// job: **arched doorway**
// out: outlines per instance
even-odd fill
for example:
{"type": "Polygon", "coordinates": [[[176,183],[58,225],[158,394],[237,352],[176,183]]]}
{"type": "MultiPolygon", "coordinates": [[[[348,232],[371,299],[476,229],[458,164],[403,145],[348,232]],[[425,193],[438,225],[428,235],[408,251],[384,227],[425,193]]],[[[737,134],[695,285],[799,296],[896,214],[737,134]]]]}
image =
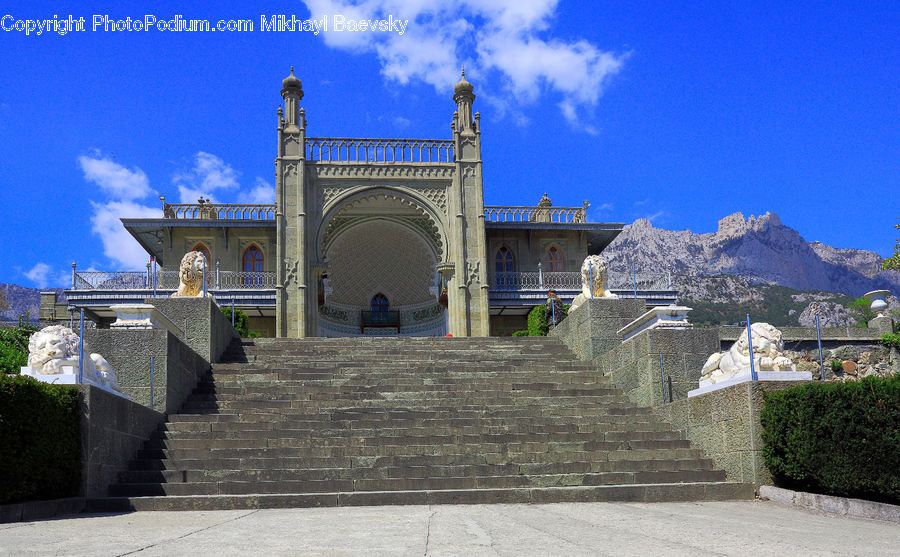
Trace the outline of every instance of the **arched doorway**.
{"type": "Polygon", "coordinates": [[[434,221],[416,205],[394,194],[375,193],[357,197],[330,214],[321,234],[322,257],[327,263],[329,290],[327,301],[319,310],[319,336],[354,336],[359,334],[381,336],[442,336],[447,333],[443,307],[438,304],[436,268],[441,256],[442,241],[434,221]]]}

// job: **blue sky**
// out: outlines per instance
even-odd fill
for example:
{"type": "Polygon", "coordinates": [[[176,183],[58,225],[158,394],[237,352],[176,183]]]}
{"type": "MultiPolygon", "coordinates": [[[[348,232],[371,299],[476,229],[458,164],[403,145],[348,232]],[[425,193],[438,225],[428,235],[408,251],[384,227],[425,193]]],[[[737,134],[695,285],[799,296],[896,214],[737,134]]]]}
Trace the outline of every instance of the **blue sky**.
{"type": "Polygon", "coordinates": [[[73,260],[82,268],[107,270],[142,267],[143,258],[117,223],[117,216],[159,216],[159,194],[176,203],[204,194],[220,202],[264,201],[272,197],[276,115],[281,80],[292,65],[303,84],[310,136],[446,138],[454,105],[450,97],[461,65],[465,63],[482,117],[486,204],[534,205],[546,191],[556,205],[576,206],[588,198],[594,221],[629,223],[644,216],[659,227],[712,233],[721,217],[741,210],[746,216],[773,211],[810,241],[891,254],[898,233],[893,227],[900,216],[900,13],[895,2],[815,3],[661,3],[647,8],[628,3],[537,0],[355,1],[314,0],[219,6],[192,2],[117,3],[113,7],[41,2],[2,8],[6,30],[0,30],[0,202],[6,209],[0,253],[0,281],[29,286],[66,286],[73,260]],[[171,20],[178,14],[187,19],[253,20],[253,32],[92,31],[93,17],[171,20]],[[262,31],[260,16],[329,17],[329,32],[262,31]],[[86,31],[30,33],[15,30],[18,21],[70,16],[85,18],[86,31]],[[350,19],[387,18],[409,20],[404,31],[334,31],[337,15],[350,19]]]}

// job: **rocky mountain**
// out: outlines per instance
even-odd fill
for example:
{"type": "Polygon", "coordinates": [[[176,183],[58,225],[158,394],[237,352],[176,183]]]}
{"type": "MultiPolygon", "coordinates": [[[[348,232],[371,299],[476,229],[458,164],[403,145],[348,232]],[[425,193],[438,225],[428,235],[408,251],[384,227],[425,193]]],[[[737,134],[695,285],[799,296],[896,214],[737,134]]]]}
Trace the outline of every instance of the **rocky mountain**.
{"type": "MultiPolygon", "coordinates": [[[[785,286],[795,289],[834,292],[857,297],[870,290],[883,289],[900,292],[900,273],[880,270],[881,257],[875,253],[862,250],[838,249],[816,242],[808,242],[795,230],[782,224],[775,212],[747,219],[739,212],[720,219],[717,232],[696,234],[689,230],[675,231],[656,228],[646,219],[640,219],[628,226],[604,252],[612,269],[630,269],[633,260],[637,269],[652,273],[671,272],[674,281],[703,294],[704,286],[689,278],[730,275],[747,279],[751,284],[761,283],[785,286]]],[[[688,299],[700,299],[691,294],[688,299]]]]}
{"type": "Polygon", "coordinates": [[[16,321],[20,316],[30,312],[29,318],[33,321],[37,320],[39,315],[40,299],[40,292],[45,291],[54,291],[58,293],[60,303],[66,299],[62,289],[38,289],[18,286],[14,284],[0,283],[0,291],[4,295],[9,307],[4,311],[0,312],[0,320],[7,321],[16,321]]]}

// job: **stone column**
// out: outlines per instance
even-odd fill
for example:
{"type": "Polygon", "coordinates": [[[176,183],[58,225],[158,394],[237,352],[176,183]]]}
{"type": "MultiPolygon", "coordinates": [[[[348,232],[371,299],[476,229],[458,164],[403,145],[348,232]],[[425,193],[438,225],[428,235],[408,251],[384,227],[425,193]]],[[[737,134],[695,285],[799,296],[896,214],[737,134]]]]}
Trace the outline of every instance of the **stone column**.
{"type": "Polygon", "coordinates": [[[309,309],[310,304],[308,283],[309,271],[306,249],[308,240],[305,153],[306,122],[304,110],[298,106],[303,96],[300,80],[294,76],[292,67],[291,75],[283,81],[282,95],[285,105],[284,120],[280,122],[276,184],[277,219],[279,252],[276,324],[277,337],[303,337],[309,334],[309,309]]]}
{"type": "Polygon", "coordinates": [[[456,166],[448,203],[451,228],[449,258],[456,268],[448,288],[450,331],[454,336],[489,336],[489,314],[486,245],[484,222],[480,119],[478,113],[472,118],[472,105],[475,98],[472,84],[466,81],[463,73],[462,80],[456,84],[453,97],[457,107],[453,125],[456,166]]]}

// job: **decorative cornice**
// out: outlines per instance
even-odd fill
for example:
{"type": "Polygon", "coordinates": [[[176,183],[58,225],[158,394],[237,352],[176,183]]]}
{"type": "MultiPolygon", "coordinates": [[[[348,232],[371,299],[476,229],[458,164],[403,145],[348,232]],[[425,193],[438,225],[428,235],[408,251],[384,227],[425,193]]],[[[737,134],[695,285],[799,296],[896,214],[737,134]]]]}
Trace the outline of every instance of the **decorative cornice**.
{"type": "Polygon", "coordinates": [[[424,163],[419,165],[387,164],[383,165],[317,162],[307,162],[307,167],[314,178],[325,179],[400,179],[423,180],[451,180],[455,169],[454,164],[440,164],[424,163]]]}

